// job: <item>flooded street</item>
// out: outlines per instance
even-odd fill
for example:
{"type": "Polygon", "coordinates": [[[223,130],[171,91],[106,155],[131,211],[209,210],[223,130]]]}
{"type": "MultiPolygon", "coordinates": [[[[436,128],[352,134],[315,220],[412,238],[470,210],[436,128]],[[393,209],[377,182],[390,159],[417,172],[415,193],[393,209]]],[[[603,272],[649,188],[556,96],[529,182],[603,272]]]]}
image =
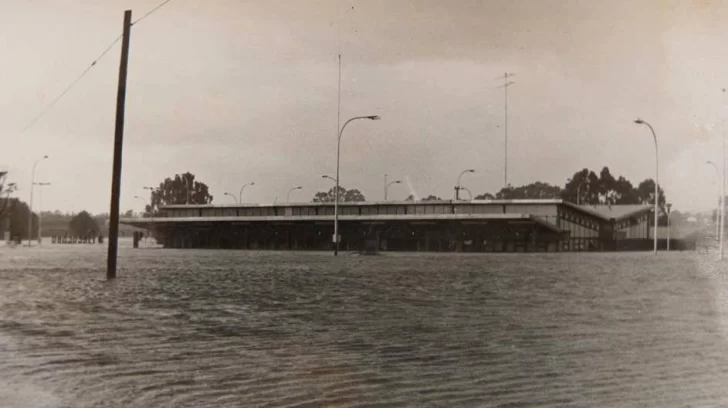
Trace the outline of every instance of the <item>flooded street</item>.
{"type": "Polygon", "coordinates": [[[71,407],[370,406],[727,406],[728,398],[728,351],[720,274],[705,266],[696,253],[649,254],[520,254],[497,255],[397,254],[334,257],[327,253],[178,250],[121,248],[118,280],[105,281],[105,246],[47,246],[43,248],[0,248],[0,399],[9,407],[71,407]]]}

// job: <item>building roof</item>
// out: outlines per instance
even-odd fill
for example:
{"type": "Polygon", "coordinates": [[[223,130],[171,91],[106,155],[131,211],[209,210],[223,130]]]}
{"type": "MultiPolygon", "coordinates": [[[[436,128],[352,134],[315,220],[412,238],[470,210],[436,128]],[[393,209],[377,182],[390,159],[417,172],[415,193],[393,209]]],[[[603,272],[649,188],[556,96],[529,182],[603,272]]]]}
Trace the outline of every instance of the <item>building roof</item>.
{"type": "Polygon", "coordinates": [[[606,220],[619,220],[653,210],[653,205],[649,204],[621,205],[576,205],[569,203],[571,205],[584,211],[606,220]]]}
{"type": "MultiPolygon", "coordinates": [[[[377,215],[339,215],[339,221],[356,221],[373,222],[396,221],[408,221],[412,222],[448,220],[473,221],[499,221],[532,222],[556,232],[563,232],[556,225],[539,217],[528,214],[514,213],[504,214],[443,214],[377,215]]],[[[321,222],[328,221],[333,222],[333,216],[329,215],[322,216],[224,216],[180,217],[130,218],[121,218],[119,223],[141,227],[157,224],[190,223],[209,223],[213,222],[234,223],[275,222],[321,222]]]]}
{"type": "MultiPolygon", "coordinates": [[[[338,206],[363,206],[376,205],[380,206],[391,205],[417,205],[450,204],[464,205],[471,204],[486,204],[497,205],[510,204],[529,205],[540,204],[544,205],[555,204],[559,204],[566,201],[559,199],[510,199],[508,200],[454,200],[420,201],[375,201],[353,202],[340,202],[338,206]]],[[[159,206],[162,209],[188,209],[211,208],[229,208],[262,207],[280,207],[321,206],[330,206],[334,204],[333,202],[294,202],[284,203],[265,204],[257,203],[244,203],[238,204],[234,203],[222,204],[180,204],[159,206]]]]}

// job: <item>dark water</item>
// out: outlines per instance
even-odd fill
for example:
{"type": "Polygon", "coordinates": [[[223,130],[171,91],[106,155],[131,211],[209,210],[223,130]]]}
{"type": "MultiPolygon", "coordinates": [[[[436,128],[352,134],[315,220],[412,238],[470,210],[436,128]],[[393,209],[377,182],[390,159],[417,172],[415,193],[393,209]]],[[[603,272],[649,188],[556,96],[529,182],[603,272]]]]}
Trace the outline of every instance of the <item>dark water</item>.
{"type": "Polygon", "coordinates": [[[332,258],[328,253],[193,251],[151,249],[121,250],[119,280],[104,281],[104,247],[58,247],[0,249],[0,407],[41,407],[400,406],[470,406],[503,407],[611,406],[684,407],[728,406],[728,343],[724,330],[722,273],[697,254],[638,254],[468,255],[420,254],[332,258]]]}

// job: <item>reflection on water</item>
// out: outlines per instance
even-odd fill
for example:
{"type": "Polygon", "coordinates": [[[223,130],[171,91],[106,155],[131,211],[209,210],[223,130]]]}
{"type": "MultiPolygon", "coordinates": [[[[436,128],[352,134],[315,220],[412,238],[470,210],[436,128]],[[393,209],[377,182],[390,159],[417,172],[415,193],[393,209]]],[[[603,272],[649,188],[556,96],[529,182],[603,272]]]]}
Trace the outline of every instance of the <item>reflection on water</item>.
{"type": "Polygon", "coordinates": [[[136,407],[169,406],[486,406],[728,406],[728,352],[716,299],[723,295],[714,274],[706,274],[694,254],[649,255],[645,254],[481,255],[411,254],[359,257],[315,253],[175,250],[122,248],[118,280],[104,281],[105,247],[51,247],[0,249],[0,396],[5,406],[60,407],[113,406],[136,407]]]}

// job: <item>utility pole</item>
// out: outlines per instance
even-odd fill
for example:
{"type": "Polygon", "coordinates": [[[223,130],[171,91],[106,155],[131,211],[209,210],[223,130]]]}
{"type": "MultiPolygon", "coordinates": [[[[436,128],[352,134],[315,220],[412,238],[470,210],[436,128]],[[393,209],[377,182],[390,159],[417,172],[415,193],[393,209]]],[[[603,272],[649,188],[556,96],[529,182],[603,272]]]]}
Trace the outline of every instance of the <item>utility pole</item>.
{"type": "Polygon", "coordinates": [[[119,210],[121,175],[124,121],[127,74],[132,10],[124,11],[123,33],[118,85],[114,145],[110,215],[107,262],[107,279],[112,279],[116,278],[116,272],[118,248],[119,210]]]}
{"type": "Polygon", "coordinates": [[[338,207],[339,173],[339,149],[341,134],[340,116],[341,96],[341,53],[340,40],[339,40],[338,65],[338,77],[337,100],[337,170],[335,182],[336,182],[335,189],[335,198],[334,231],[333,238],[334,256],[338,256],[339,243],[338,224],[338,207]]]}
{"type": "MultiPolygon", "coordinates": [[[[42,244],[41,243],[42,237],[42,187],[40,190],[39,198],[38,221],[38,229],[37,233],[38,241],[38,245],[42,244]]],[[[37,182],[33,184],[36,185],[40,187],[52,185],[48,182],[37,182]]]]}
{"type": "Polygon", "coordinates": [[[504,140],[504,187],[507,188],[508,186],[508,91],[508,87],[514,84],[514,81],[508,81],[508,78],[515,76],[515,74],[506,72],[502,78],[504,79],[504,85],[503,85],[505,96],[505,112],[504,133],[505,131],[504,140]]]}

